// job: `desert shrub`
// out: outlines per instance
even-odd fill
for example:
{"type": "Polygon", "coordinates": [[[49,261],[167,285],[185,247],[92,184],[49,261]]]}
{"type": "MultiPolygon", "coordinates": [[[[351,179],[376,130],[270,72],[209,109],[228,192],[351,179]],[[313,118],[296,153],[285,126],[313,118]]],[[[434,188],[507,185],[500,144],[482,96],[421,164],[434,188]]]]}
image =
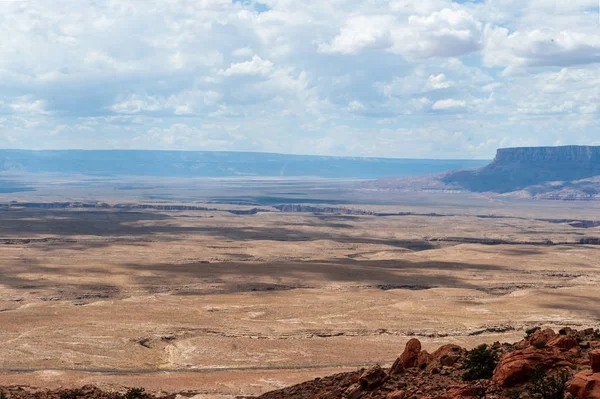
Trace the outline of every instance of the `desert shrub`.
{"type": "Polygon", "coordinates": [[[77,389],[72,389],[74,390],[68,390],[61,393],[60,398],[61,399],[77,399],[78,397],[81,393],[81,391],[77,389]]]}
{"type": "Polygon", "coordinates": [[[543,367],[538,367],[530,380],[527,390],[530,394],[530,396],[537,397],[544,399],[564,399],[567,388],[567,383],[569,379],[569,375],[565,372],[561,372],[555,375],[551,375],[547,376],[547,370],[543,367]]]}
{"type": "Polygon", "coordinates": [[[131,388],[124,394],[117,394],[117,399],[151,399],[152,397],[151,395],[145,392],[144,388],[140,388],[134,387],[135,388],[131,388]]]}
{"type": "Polygon", "coordinates": [[[542,329],[539,327],[533,327],[535,328],[528,329],[524,332],[526,333],[525,339],[531,338],[530,337],[531,335],[537,331],[542,329]]]}
{"type": "Polygon", "coordinates": [[[466,381],[470,381],[480,379],[486,379],[491,378],[494,370],[499,360],[499,356],[497,352],[490,349],[484,344],[468,352],[465,360],[463,363],[463,367],[467,370],[463,375],[463,379],[466,381]]]}

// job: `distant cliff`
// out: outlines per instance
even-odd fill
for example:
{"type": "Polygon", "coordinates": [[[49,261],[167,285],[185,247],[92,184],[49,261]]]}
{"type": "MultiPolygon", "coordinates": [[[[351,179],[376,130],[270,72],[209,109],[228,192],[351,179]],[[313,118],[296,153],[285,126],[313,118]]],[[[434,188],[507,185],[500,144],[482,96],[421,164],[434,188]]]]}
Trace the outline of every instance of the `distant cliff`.
{"type": "MultiPolygon", "coordinates": [[[[307,176],[331,178],[359,178],[372,179],[390,176],[402,176],[437,173],[463,168],[479,167],[485,165],[486,161],[470,160],[440,160],[373,158],[338,157],[275,154],[269,153],[194,151],[84,150],[31,151],[21,150],[0,150],[0,174],[37,173],[53,173],[104,176],[148,176],[171,177],[229,177],[262,176],[287,177],[307,176]]],[[[0,190],[4,187],[0,181],[0,190]]]]}
{"type": "Polygon", "coordinates": [[[491,164],[479,169],[450,172],[440,179],[447,184],[457,185],[464,189],[477,192],[485,192],[489,191],[501,193],[518,191],[533,186],[541,185],[551,182],[571,182],[589,178],[600,175],[600,147],[584,146],[563,146],[559,147],[531,147],[499,149],[495,158],[491,164]]]}
{"type": "Polygon", "coordinates": [[[463,169],[435,175],[391,178],[382,179],[362,184],[361,188],[403,191],[452,191],[490,192],[542,199],[568,199],[575,200],[600,199],[600,146],[561,146],[559,147],[531,147],[499,149],[495,158],[489,165],[476,169],[463,169]]]}

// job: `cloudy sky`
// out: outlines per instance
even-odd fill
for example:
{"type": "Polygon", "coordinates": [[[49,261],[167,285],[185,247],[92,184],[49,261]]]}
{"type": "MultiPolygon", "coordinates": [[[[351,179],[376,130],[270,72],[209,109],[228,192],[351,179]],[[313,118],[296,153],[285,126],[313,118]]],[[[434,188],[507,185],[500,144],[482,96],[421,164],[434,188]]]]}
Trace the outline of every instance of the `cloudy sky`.
{"type": "Polygon", "coordinates": [[[498,147],[531,145],[600,144],[600,24],[598,0],[497,0],[475,1],[425,0],[273,0],[250,1],[212,0],[0,0],[0,148],[51,149],[55,148],[213,150],[256,151],[307,154],[425,158],[491,158],[498,147]]]}

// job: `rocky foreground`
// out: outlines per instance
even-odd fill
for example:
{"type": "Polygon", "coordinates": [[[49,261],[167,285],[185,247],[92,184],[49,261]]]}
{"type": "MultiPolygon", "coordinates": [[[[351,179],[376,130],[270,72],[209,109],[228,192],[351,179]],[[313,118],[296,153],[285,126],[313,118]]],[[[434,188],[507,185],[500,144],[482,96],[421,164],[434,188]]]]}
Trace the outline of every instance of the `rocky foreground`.
{"type": "MultiPolygon", "coordinates": [[[[592,328],[579,331],[566,327],[557,333],[550,329],[534,329],[527,331],[526,338],[516,344],[495,343],[490,346],[482,345],[470,351],[455,345],[444,345],[432,353],[422,350],[420,340],[410,339],[403,352],[389,369],[376,366],[358,371],[338,374],[267,393],[257,398],[239,398],[241,399],[405,399],[504,398],[561,399],[565,398],[600,399],[600,331],[592,328]]],[[[133,388],[125,393],[105,392],[95,387],[88,386],[79,389],[44,391],[21,387],[0,387],[0,398],[76,399],[91,398],[116,399],[179,399],[195,396],[194,392],[158,396],[146,393],[141,388],[133,388]]]]}

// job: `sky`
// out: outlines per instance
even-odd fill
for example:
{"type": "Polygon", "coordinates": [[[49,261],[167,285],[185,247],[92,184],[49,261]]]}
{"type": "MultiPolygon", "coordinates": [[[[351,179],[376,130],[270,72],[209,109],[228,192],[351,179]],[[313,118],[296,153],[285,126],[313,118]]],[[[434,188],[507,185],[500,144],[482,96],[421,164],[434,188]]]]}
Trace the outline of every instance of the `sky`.
{"type": "Polygon", "coordinates": [[[0,0],[0,148],[41,149],[136,149],[247,151],[370,157],[492,159],[499,147],[578,144],[600,145],[600,21],[598,0],[501,0],[472,1],[426,0],[272,0],[250,1],[212,0],[0,0]]]}

